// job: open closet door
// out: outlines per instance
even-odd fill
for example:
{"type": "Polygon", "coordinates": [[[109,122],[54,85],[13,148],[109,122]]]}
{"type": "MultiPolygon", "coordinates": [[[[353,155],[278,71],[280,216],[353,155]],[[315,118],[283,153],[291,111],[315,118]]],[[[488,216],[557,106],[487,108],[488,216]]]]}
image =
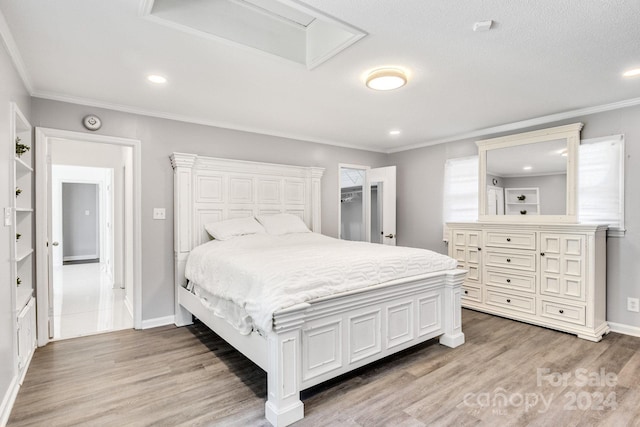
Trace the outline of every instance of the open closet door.
{"type": "Polygon", "coordinates": [[[387,166],[389,167],[374,168],[369,170],[369,176],[371,192],[371,242],[396,246],[396,166],[387,166]]]}

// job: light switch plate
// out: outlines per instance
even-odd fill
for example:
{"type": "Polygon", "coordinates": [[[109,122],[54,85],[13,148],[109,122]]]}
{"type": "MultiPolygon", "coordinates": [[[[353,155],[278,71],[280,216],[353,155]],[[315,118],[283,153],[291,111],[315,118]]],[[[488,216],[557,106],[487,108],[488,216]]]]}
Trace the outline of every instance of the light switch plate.
{"type": "Polygon", "coordinates": [[[154,208],[153,211],[153,219],[158,220],[162,220],[166,219],[166,212],[165,208],[154,208]]]}

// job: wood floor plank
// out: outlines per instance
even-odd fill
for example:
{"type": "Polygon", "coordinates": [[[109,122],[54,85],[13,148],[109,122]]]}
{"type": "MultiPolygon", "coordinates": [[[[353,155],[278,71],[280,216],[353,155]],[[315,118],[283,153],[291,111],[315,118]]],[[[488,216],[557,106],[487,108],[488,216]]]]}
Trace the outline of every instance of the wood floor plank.
{"type": "MultiPolygon", "coordinates": [[[[406,426],[419,427],[437,425],[475,426],[584,425],[640,427],[640,339],[611,333],[599,343],[588,342],[570,335],[469,310],[463,310],[463,327],[468,343],[452,350],[433,340],[303,392],[306,418],[295,424],[301,426],[406,426]],[[580,368],[590,375],[609,373],[618,379],[614,386],[578,383],[576,373],[580,368]],[[613,394],[617,409],[585,407],[586,398],[595,399],[598,393],[613,394]],[[554,376],[540,377],[539,371],[570,375],[566,382],[553,383],[554,376]],[[538,397],[536,405],[526,408],[517,398],[538,397]],[[583,399],[571,409],[570,394],[583,399]]],[[[203,325],[198,323],[190,327],[178,328],[168,326],[141,331],[129,330],[56,342],[37,350],[9,419],[9,427],[40,426],[268,426],[264,413],[266,374],[203,325]]]]}

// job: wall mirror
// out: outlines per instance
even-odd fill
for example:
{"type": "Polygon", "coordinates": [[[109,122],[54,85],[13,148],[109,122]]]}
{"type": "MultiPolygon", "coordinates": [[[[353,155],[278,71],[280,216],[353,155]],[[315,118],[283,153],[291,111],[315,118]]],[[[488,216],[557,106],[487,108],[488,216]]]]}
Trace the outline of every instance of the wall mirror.
{"type": "Polygon", "coordinates": [[[568,125],[485,140],[477,142],[479,150],[479,219],[483,221],[506,222],[577,222],[577,159],[582,123],[568,125]]]}

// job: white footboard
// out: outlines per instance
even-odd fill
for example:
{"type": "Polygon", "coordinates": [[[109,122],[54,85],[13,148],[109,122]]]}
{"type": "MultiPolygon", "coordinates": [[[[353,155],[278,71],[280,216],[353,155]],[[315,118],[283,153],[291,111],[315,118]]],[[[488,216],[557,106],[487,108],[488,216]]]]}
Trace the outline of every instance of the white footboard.
{"type": "Polygon", "coordinates": [[[465,272],[460,270],[453,270],[448,272],[422,276],[414,279],[314,301],[309,304],[301,304],[274,314],[274,329],[268,338],[268,399],[266,403],[266,417],[275,426],[286,426],[302,418],[304,413],[298,393],[302,390],[440,335],[440,343],[450,347],[456,347],[464,343],[464,335],[461,330],[461,285],[465,272]]]}

